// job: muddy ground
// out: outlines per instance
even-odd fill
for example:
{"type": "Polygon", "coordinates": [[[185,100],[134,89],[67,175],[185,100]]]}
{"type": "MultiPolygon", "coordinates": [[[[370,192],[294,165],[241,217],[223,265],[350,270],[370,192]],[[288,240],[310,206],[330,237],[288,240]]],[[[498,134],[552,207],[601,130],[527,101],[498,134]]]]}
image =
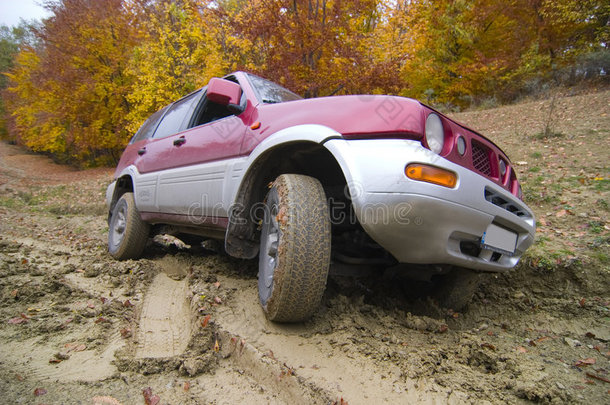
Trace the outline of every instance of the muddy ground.
{"type": "Polygon", "coordinates": [[[180,250],[172,240],[158,240],[147,248],[144,260],[116,262],[106,253],[107,226],[103,196],[113,171],[105,169],[77,171],[0,142],[0,403],[176,404],[181,403],[456,403],[610,403],[610,386],[609,169],[609,91],[593,93],[461,114],[454,116],[487,134],[510,154],[522,178],[527,201],[536,212],[539,224],[538,241],[513,272],[486,277],[471,303],[462,313],[440,307],[422,292],[424,287],[392,276],[368,278],[331,277],[321,310],[308,322],[295,325],[276,325],[265,320],[257,301],[256,263],[236,260],[196,245],[180,250]],[[542,131],[550,123],[552,132],[542,131]]]}

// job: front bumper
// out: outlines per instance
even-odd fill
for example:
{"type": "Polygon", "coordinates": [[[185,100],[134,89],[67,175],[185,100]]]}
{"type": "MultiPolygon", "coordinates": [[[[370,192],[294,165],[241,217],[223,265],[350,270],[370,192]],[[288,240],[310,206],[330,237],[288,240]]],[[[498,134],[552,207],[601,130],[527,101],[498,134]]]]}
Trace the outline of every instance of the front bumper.
{"type": "Polygon", "coordinates": [[[450,264],[481,271],[500,272],[514,268],[524,251],[534,242],[535,222],[533,213],[523,202],[507,191],[480,175],[445,159],[424,148],[416,141],[387,139],[378,140],[331,140],[324,144],[339,161],[346,177],[355,213],[365,231],[400,262],[423,264],[450,264]],[[453,189],[410,179],[405,176],[404,169],[410,163],[425,163],[450,170],[458,174],[458,183],[453,189]],[[492,223],[516,235],[516,246],[513,254],[481,247],[481,240],[492,223]],[[503,204],[494,203],[498,198],[492,199],[490,195],[500,198],[503,204]]]}

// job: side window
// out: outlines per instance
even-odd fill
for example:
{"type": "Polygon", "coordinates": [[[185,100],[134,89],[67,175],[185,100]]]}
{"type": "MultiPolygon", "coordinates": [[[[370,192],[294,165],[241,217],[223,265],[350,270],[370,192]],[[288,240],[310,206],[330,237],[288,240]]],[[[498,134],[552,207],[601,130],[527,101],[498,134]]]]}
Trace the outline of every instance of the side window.
{"type": "Polygon", "coordinates": [[[184,124],[187,119],[192,113],[200,94],[200,90],[179,100],[172,104],[155,131],[154,138],[163,138],[177,133],[185,129],[185,125],[184,124]]]}
{"type": "MultiPolygon", "coordinates": [[[[192,120],[189,125],[189,128],[194,127],[218,120],[235,114],[232,112],[225,106],[209,101],[205,95],[204,95],[192,120]]],[[[242,95],[240,100],[240,104],[245,103],[245,94],[242,90],[242,95]]],[[[235,78],[231,76],[223,79],[232,81],[239,84],[235,78]]]]}
{"type": "Polygon", "coordinates": [[[166,106],[149,117],[140,128],[134,136],[130,142],[130,143],[134,143],[144,139],[150,138],[158,124],[163,115],[168,108],[168,106],[166,106]]]}

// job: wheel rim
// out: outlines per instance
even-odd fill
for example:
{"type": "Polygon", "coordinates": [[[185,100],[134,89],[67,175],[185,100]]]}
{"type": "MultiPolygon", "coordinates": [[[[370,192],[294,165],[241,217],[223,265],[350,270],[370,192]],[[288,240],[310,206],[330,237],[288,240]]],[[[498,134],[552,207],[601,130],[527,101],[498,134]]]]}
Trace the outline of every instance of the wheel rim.
{"type": "Polygon", "coordinates": [[[120,245],[124,237],[127,223],[126,216],[127,218],[126,208],[126,204],[121,204],[117,209],[117,211],[114,216],[113,219],[112,236],[113,244],[116,246],[120,245]]]}
{"type": "Polygon", "coordinates": [[[278,250],[280,241],[281,233],[277,219],[278,206],[277,205],[277,197],[275,193],[270,193],[266,206],[261,234],[261,238],[259,258],[259,272],[258,276],[259,292],[260,302],[265,305],[271,294],[273,283],[273,279],[278,263],[278,250]]]}

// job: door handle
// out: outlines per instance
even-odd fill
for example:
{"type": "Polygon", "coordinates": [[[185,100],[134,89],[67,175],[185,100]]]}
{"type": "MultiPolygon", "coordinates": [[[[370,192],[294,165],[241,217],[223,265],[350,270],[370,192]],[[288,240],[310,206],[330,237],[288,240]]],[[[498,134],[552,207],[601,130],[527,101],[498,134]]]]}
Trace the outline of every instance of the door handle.
{"type": "Polygon", "coordinates": [[[138,155],[141,156],[146,153],[146,147],[142,147],[144,148],[139,149],[137,152],[138,155]]]}
{"type": "Polygon", "coordinates": [[[173,141],[173,144],[176,146],[180,146],[186,142],[186,140],[184,136],[181,136],[173,141]]]}

